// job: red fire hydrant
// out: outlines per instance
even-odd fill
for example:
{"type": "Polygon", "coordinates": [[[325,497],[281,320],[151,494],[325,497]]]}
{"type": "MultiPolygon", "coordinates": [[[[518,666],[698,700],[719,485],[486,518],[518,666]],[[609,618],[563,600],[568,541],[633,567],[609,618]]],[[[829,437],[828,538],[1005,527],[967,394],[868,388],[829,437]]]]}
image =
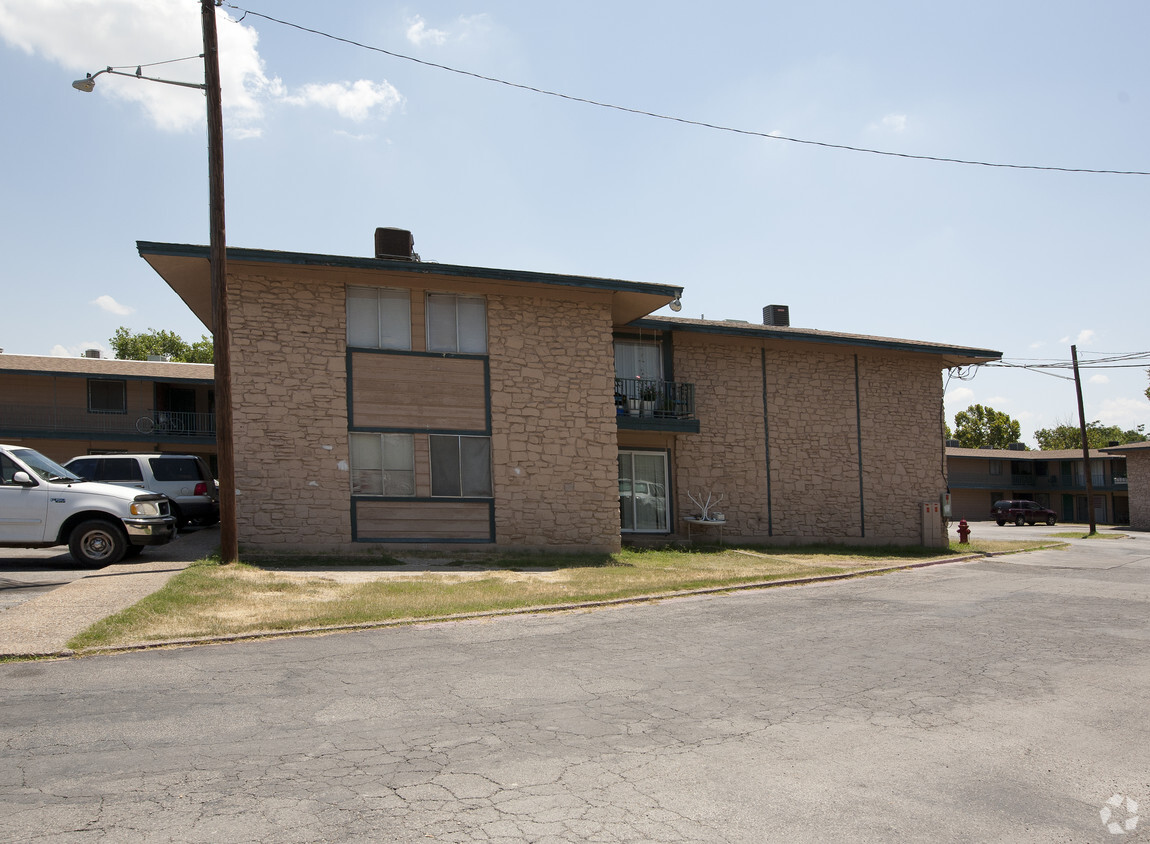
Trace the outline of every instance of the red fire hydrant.
{"type": "Polygon", "coordinates": [[[970,529],[965,519],[961,519],[958,525],[958,531],[960,544],[968,544],[969,541],[970,529]]]}

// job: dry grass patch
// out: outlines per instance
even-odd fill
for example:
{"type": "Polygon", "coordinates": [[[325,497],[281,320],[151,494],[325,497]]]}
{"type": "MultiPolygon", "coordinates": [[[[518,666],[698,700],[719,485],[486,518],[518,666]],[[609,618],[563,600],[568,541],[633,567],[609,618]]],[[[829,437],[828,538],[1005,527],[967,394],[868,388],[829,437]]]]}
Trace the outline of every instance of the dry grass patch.
{"type": "Polygon", "coordinates": [[[262,566],[201,561],[174,577],[164,588],[128,609],[101,621],[68,643],[77,650],[99,646],[431,618],[473,613],[638,597],[893,566],[943,556],[951,552],[916,548],[884,549],[807,546],[788,548],[624,550],[616,554],[566,555],[457,554],[447,558],[412,557],[381,563],[379,559],[331,558],[265,560],[262,566]]]}

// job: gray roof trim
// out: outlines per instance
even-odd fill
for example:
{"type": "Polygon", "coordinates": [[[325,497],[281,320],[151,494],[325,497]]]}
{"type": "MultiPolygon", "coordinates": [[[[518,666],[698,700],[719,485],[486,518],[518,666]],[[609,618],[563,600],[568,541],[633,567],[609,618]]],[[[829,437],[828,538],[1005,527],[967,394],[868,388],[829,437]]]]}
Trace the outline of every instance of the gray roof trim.
{"type": "Polygon", "coordinates": [[[902,339],[850,334],[789,327],[768,326],[751,323],[746,323],[692,320],[670,317],[645,317],[628,324],[633,327],[707,334],[825,344],[871,347],[881,349],[956,356],[989,360],[999,360],[1003,354],[998,351],[985,349],[955,346],[902,339]]]}
{"type": "Polygon", "coordinates": [[[1099,450],[1108,453],[1117,453],[1123,456],[1127,453],[1138,452],[1150,449],[1150,441],[1141,441],[1139,442],[1129,443],[1118,446],[1111,446],[1099,450]]]}
{"type": "MultiPolygon", "coordinates": [[[[384,259],[227,247],[227,261],[305,266],[394,271],[418,274],[448,276],[533,284],[542,284],[619,292],[632,292],[671,297],[682,296],[683,288],[679,286],[612,279],[501,269],[486,268],[395,259],[384,259]]],[[[142,258],[147,255],[200,258],[209,260],[208,246],[137,241],[137,249],[142,258]]]]}

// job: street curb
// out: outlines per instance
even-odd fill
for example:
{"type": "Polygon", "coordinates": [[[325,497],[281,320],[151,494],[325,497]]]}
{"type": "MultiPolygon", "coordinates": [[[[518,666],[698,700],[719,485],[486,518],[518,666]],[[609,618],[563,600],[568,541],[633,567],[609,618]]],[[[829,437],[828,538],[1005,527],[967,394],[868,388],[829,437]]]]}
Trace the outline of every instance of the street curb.
{"type": "MultiPolygon", "coordinates": [[[[212,644],[223,644],[307,635],[316,635],[485,619],[522,615],[533,615],[657,602],[673,599],[787,586],[797,586],[842,581],[869,576],[977,560],[1023,552],[1007,551],[1003,552],[980,552],[928,561],[873,568],[835,574],[719,586],[605,600],[535,606],[420,618],[399,619],[355,624],[297,628],[275,631],[264,631],[208,637],[187,638],[98,647],[41,655],[47,657],[67,658],[128,653],[155,649],[212,644]]],[[[1058,544],[1028,550],[1045,550],[1058,544]]]]}

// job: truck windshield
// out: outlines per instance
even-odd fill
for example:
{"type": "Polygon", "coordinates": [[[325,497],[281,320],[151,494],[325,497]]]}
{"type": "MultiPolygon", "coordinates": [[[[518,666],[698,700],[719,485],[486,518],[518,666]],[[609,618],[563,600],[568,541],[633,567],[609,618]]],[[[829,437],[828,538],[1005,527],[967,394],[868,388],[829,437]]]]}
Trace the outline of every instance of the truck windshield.
{"type": "Polygon", "coordinates": [[[49,482],[73,482],[82,480],[78,476],[32,449],[14,449],[11,453],[42,479],[49,482]]]}

